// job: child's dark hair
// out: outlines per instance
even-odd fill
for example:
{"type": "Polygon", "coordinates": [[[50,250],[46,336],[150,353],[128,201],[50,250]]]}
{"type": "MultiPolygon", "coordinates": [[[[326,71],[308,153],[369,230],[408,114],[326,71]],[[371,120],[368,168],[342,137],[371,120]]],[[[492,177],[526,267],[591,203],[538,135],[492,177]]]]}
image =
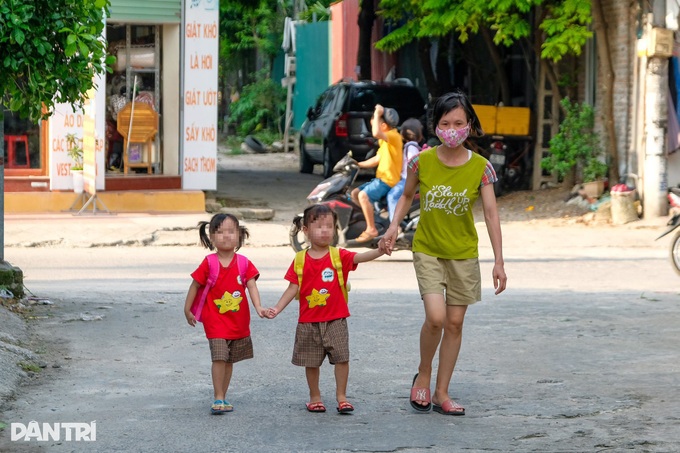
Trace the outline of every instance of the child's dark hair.
{"type": "Polygon", "coordinates": [[[215,233],[223,222],[228,219],[234,222],[239,232],[239,243],[235,250],[239,250],[243,245],[245,241],[249,236],[249,233],[246,227],[240,226],[239,221],[234,215],[225,213],[218,213],[213,216],[209,222],[201,221],[198,224],[200,240],[202,245],[210,250],[214,250],[214,245],[210,239],[210,235],[215,233]],[[206,227],[208,227],[208,231],[206,231],[206,227]]]}
{"type": "Polygon", "coordinates": [[[319,218],[327,215],[331,215],[333,219],[333,223],[336,224],[337,222],[337,215],[328,205],[324,204],[315,204],[310,206],[305,209],[302,217],[297,217],[295,221],[295,225],[299,231],[303,227],[301,226],[309,227],[310,224],[319,218]]]}
{"type": "Polygon", "coordinates": [[[459,107],[463,109],[466,115],[468,121],[471,125],[471,135],[483,136],[484,134],[481,124],[470,102],[465,94],[460,89],[452,92],[444,94],[435,100],[431,113],[430,127],[433,134],[442,116],[454,109],[459,107]]]}
{"type": "Polygon", "coordinates": [[[423,140],[423,127],[421,123],[418,119],[414,118],[409,118],[402,123],[401,130],[401,134],[404,142],[414,141],[420,144],[423,140]]]}

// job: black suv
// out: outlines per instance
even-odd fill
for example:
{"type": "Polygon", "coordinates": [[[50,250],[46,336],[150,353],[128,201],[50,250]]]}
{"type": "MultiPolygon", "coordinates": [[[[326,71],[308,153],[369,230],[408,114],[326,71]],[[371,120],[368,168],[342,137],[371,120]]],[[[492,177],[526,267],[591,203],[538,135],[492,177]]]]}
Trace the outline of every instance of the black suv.
{"type": "Polygon", "coordinates": [[[340,82],[331,86],[320,95],[315,105],[308,109],[307,117],[300,130],[297,142],[299,155],[300,173],[312,173],[314,164],[323,164],[323,177],[329,177],[335,164],[350,150],[356,160],[361,161],[372,156],[377,149],[377,140],[372,135],[370,121],[376,104],[393,108],[399,113],[400,123],[411,117],[418,118],[425,126],[426,105],[419,91],[406,79],[398,79],[393,82],[375,82],[371,81],[353,82],[340,82]]]}

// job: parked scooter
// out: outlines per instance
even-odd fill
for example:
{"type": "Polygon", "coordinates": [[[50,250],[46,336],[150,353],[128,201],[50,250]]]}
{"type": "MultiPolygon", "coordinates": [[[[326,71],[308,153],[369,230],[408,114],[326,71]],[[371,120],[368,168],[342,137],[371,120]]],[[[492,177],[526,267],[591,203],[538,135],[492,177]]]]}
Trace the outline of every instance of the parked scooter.
{"type": "Polygon", "coordinates": [[[494,191],[497,198],[505,192],[509,190],[517,190],[527,188],[528,179],[531,172],[531,164],[528,153],[530,145],[529,140],[509,140],[508,137],[493,135],[491,141],[487,150],[488,158],[493,167],[498,179],[494,185],[494,191]]]}
{"type": "MultiPolygon", "coordinates": [[[[676,230],[677,230],[674,237],[671,242],[670,251],[670,258],[676,273],[680,274],[680,228],[680,214],[676,214],[671,218],[667,224],[668,227],[664,233],[657,237],[657,240],[667,235],[676,230]]],[[[669,192],[667,196],[671,206],[680,208],[680,188],[674,187],[669,189],[669,192]]]]}
{"type": "MultiPolygon", "coordinates": [[[[389,219],[381,215],[382,206],[378,206],[375,210],[375,224],[379,233],[377,237],[367,242],[357,242],[356,238],[366,229],[366,223],[361,207],[351,199],[350,194],[360,169],[350,152],[339,161],[333,169],[334,174],[317,185],[307,197],[307,201],[311,204],[319,203],[328,204],[337,215],[336,236],[333,244],[344,248],[361,247],[376,248],[380,239],[390,225],[389,219]]],[[[407,214],[400,225],[401,231],[396,242],[396,249],[410,249],[419,218],[420,201],[418,192],[407,214]]],[[[303,232],[297,227],[298,219],[302,218],[302,214],[298,214],[293,221],[290,232],[290,244],[294,250],[299,251],[309,247],[303,232]]]]}

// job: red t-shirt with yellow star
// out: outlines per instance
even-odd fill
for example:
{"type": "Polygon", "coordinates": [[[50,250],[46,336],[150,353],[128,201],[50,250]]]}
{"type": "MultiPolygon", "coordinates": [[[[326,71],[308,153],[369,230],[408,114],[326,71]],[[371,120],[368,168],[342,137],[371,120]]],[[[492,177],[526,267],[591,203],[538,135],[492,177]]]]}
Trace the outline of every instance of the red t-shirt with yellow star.
{"type": "MultiPolygon", "coordinates": [[[[329,252],[320,259],[315,259],[306,254],[300,291],[300,311],[298,323],[325,322],[350,317],[348,306],[341,288],[329,252]]],[[[339,250],[344,281],[347,284],[349,271],[354,271],[358,267],[354,262],[355,253],[341,248],[339,250]]],[[[286,280],[297,285],[298,280],[293,261],[285,276],[286,280]]]]}
{"type": "MultiPolygon", "coordinates": [[[[217,338],[232,340],[247,338],[250,334],[250,312],[245,283],[250,279],[259,277],[259,272],[249,259],[246,272],[246,282],[241,283],[236,257],[225,267],[221,265],[217,280],[208,293],[202,313],[202,321],[207,339],[217,338]]],[[[190,276],[202,286],[207,282],[209,274],[209,265],[206,257],[190,276]]]]}

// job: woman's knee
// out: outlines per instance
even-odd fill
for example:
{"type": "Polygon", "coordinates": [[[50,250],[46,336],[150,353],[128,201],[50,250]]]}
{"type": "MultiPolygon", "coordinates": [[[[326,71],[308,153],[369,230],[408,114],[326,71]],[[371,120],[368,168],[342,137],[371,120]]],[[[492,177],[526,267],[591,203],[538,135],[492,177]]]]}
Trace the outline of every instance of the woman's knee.
{"type": "Polygon", "coordinates": [[[444,327],[446,322],[445,317],[441,316],[431,315],[426,317],[424,324],[424,327],[429,330],[433,332],[441,332],[444,327]]]}
{"type": "Polygon", "coordinates": [[[457,319],[459,318],[450,319],[452,318],[447,318],[443,326],[444,330],[449,334],[456,335],[461,335],[463,328],[463,318],[457,319]]]}

